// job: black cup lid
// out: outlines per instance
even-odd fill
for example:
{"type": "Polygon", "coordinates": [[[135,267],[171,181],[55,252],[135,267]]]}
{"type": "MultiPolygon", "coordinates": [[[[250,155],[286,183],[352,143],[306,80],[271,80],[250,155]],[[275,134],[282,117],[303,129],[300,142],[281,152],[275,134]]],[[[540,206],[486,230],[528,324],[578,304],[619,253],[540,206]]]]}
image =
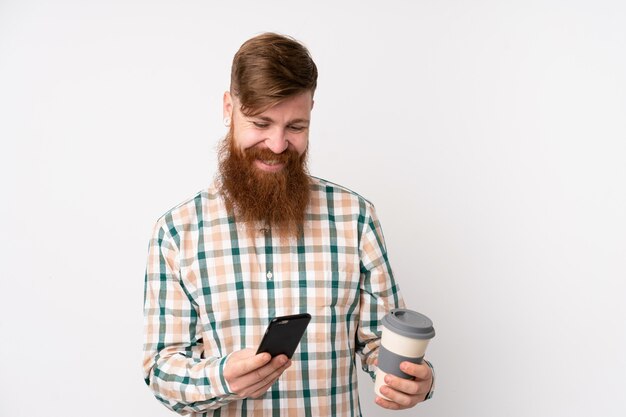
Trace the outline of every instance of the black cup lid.
{"type": "Polygon", "coordinates": [[[430,339],[435,336],[435,332],[432,321],[426,316],[420,313],[406,309],[393,309],[386,315],[384,317],[382,321],[385,327],[403,336],[415,339],[430,339]]]}

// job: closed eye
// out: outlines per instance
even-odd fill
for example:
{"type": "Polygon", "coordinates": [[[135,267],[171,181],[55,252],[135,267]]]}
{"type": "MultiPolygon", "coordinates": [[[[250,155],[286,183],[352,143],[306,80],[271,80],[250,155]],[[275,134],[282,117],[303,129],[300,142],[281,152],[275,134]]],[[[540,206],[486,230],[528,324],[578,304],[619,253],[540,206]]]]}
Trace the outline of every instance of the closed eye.
{"type": "Polygon", "coordinates": [[[262,122],[253,122],[253,123],[255,127],[263,129],[268,127],[269,125],[268,123],[262,122]]]}

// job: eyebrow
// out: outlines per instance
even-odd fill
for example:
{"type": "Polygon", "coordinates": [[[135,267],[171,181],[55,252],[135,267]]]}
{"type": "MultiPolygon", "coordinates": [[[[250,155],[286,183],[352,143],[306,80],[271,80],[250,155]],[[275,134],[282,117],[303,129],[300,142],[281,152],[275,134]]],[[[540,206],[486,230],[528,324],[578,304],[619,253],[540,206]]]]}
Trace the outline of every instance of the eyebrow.
{"type": "MultiPolygon", "coordinates": [[[[298,118],[288,121],[288,124],[293,124],[300,123],[309,125],[308,124],[310,123],[310,119],[298,118]]],[[[253,118],[259,119],[264,121],[273,123],[274,121],[273,119],[267,116],[254,116],[253,118]]]]}

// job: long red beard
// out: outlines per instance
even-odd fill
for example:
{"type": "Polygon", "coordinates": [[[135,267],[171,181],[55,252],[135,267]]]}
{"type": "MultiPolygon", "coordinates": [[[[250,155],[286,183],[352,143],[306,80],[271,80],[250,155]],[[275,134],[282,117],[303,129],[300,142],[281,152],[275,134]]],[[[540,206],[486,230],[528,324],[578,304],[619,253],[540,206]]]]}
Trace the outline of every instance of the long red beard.
{"type": "Polygon", "coordinates": [[[235,146],[230,132],[219,147],[219,185],[225,199],[228,210],[233,212],[237,221],[241,221],[254,228],[261,223],[263,227],[269,227],[281,237],[292,237],[301,234],[310,195],[310,181],[308,176],[306,151],[301,155],[290,149],[278,155],[268,149],[253,147],[242,151],[235,146]],[[273,173],[262,171],[253,165],[256,159],[267,160],[274,160],[285,165],[279,172],[273,173]]]}

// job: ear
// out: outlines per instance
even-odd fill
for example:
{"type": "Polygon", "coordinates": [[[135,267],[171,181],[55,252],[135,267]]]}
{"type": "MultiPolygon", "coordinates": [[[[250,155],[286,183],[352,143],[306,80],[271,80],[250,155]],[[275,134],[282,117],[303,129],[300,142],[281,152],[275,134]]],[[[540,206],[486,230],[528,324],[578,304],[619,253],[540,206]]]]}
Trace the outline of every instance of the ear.
{"type": "Polygon", "coordinates": [[[233,104],[233,100],[231,95],[229,91],[226,91],[223,96],[223,118],[230,118],[232,121],[233,104]]]}

